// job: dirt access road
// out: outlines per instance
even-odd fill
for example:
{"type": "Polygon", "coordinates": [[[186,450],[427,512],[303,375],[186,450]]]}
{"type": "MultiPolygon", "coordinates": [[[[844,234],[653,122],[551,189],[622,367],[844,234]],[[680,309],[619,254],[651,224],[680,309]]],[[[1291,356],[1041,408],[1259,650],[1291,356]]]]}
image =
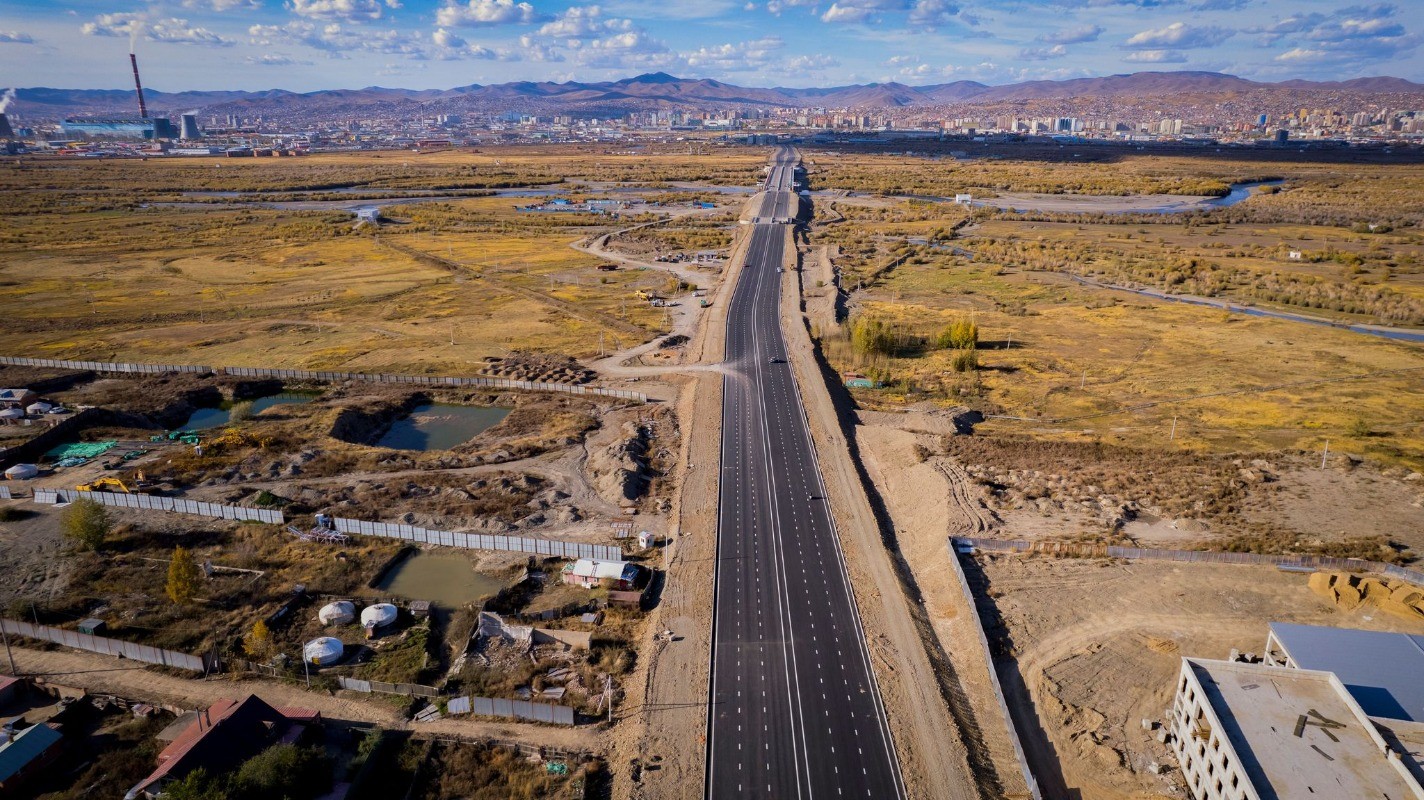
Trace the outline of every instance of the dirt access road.
{"type": "Polygon", "coordinates": [[[255,693],[274,706],[297,706],[319,710],[326,718],[375,724],[385,728],[515,741],[535,746],[551,746],[576,750],[596,749],[597,739],[585,729],[498,722],[469,718],[447,718],[431,723],[410,723],[403,718],[403,703],[380,701],[381,695],[336,696],[274,681],[225,677],[202,679],[183,678],[152,671],[127,660],[96,654],[60,650],[42,651],[10,645],[17,673],[63,685],[81,687],[91,692],[111,694],[125,698],[187,709],[204,708],[221,699],[236,699],[255,693]]]}

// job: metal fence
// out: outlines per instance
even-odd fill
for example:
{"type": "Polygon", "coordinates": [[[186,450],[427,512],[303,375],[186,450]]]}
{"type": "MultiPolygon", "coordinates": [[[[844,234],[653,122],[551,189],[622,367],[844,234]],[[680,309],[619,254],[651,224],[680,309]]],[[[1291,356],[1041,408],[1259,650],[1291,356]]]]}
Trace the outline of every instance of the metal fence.
{"type": "Polygon", "coordinates": [[[461,714],[471,714],[479,716],[508,718],[518,720],[570,726],[575,724],[574,710],[570,707],[562,705],[516,700],[470,696],[451,698],[447,705],[447,713],[452,715],[461,714]]]}
{"type": "Polygon", "coordinates": [[[195,373],[219,373],[237,377],[271,378],[290,380],[335,382],[344,381],[366,381],[391,384],[433,385],[554,392],[584,396],[604,396],[646,402],[648,398],[644,393],[600,387],[488,377],[419,376],[241,367],[225,367],[162,365],[113,362],[98,362],[0,356],[0,365],[41,367],[128,374],[195,373]]]}
{"type": "Polygon", "coordinates": [[[125,658],[143,663],[167,666],[198,672],[206,672],[204,659],[196,656],[144,645],[9,619],[0,619],[0,629],[6,633],[32,639],[46,641],[86,651],[125,658]]]}
{"type": "Polygon", "coordinates": [[[1033,800],[1042,800],[1042,795],[1033,774],[1028,765],[1022,742],[1009,709],[992,655],[969,583],[958,558],[957,550],[954,545],[955,540],[951,537],[949,551],[949,559],[968,608],[973,614],[973,622],[979,641],[980,649],[986,662],[994,693],[1007,728],[1019,767],[1033,800]]]}
{"type": "Polygon", "coordinates": [[[372,692],[431,698],[437,698],[441,696],[441,692],[433,687],[415,684],[401,683],[392,683],[370,680],[365,680],[342,676],[337,676],[336,681],[344,689],[366,693],[372,692]]]}
{"type": "Polygon", "coordinates": [[[259,509],[173,498],[146,495],[54,489],[35,489],[33,502],[46,504],[67,503],[83,498],[111,507],[139,509],[191,514],[215,518],[281,524],[285,522],[283,512],[278,509],[259,509]]]}
{"type": "Polygon", "coordinates": [[[1034,542],[1023,540],[980,539],[964,537],[952,537],[952,543],[972,546],[981,550],[1004,552],[1031,552],[1079,557],[1106,557],[1187,562],[1278,566],[1330,570],[1375,572],[1424,586],[1424,573],[1395,565],[1367,560],[1321,556],[1290,556],[1208,551],[1137,548],[1062,542],[1034,542]]]}
{"type": "Polygon", "coordinates": [[[0,356],[0,365],[40,367],[74,370],[88,370],[100,372],[135,374],[190,373],[201,374],[215,371],[212,367],[183,365],[167,365],[61,360],[53,359],[0,356]]]}
{"type": "Polygon", "coordinates": [[[620,547],[515,536],[468,533],[432,530],[403,524],[373,522],[340,518],[334,518],[333,523],[337,531],[343,533],[385,537],[420,543],[469,549],[514,552],[569,558],[589,558],[614,561],[623,559],[623,554],[620,547]]]}
{"type": "Polygon", "coordinates": [[[7,486],[0,485],[0,499],[9,500],[13,498],[10,488],[7,486]]]}

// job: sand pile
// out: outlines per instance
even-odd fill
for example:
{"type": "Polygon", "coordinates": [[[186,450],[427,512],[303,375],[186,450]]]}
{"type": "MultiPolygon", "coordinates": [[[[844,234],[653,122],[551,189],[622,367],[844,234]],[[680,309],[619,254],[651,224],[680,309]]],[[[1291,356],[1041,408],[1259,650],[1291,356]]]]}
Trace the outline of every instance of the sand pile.
{"type": "Polygon", "coordinates": [[[1334,602],[1344,610],[1353,610],[1365,604],[1372,605],[1390,613],[1411,619],[1424,620],[1424,589],[1402,580],[1352,574],[1341,572],[1316,572],[1309,578],[1309,585],[1312,591],[1334,602]]]}

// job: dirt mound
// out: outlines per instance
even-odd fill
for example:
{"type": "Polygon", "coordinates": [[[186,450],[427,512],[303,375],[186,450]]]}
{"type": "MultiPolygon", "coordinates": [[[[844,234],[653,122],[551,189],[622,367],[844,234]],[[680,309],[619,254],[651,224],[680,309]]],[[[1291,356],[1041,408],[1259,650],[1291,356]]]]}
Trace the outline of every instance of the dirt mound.
{"type": "Polygon", "coordinates": [[[1341,572],[1317,572],[1310,575],[1309,586],[1313,592],[1336,603],[1343,610],[1352,611],[1367,603],[1394,615],[1410,619],[1424,621],[1424,589],[1402,580],[1359,575],[1341,572]]]}
{"type": "Polygon", "coordinates": [[[649,483],[647,471],[649,444],[648,430],[636,422],[627,422],[622,426],[619,438],[611,444],[600,448],[590,448],[589,467],[593,477],[594,486],[601,496],[615,504],[638,500],[646,492],[649,483]]]}
{"type": "Polygon", "coordinates": [[[503,358],[489,357],[480,373],[487,376],[518,380],[579,385],[591,382],[597,376],[593,371],[585,368],[573,358],[558,355],[526,352],[515,352],[503,358]]]}

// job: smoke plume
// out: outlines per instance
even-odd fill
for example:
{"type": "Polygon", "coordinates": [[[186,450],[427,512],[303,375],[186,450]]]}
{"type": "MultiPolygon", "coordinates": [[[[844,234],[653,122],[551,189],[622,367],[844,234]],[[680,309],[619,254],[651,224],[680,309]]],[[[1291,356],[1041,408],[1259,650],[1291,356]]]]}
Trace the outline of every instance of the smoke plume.
{"type": "Polygon", "coordinates": [[[16,96],[16,90],[13,88],[8,88],[0,97],[0,113],[5,113],[10,104],[13,102],[16,96]]]}

